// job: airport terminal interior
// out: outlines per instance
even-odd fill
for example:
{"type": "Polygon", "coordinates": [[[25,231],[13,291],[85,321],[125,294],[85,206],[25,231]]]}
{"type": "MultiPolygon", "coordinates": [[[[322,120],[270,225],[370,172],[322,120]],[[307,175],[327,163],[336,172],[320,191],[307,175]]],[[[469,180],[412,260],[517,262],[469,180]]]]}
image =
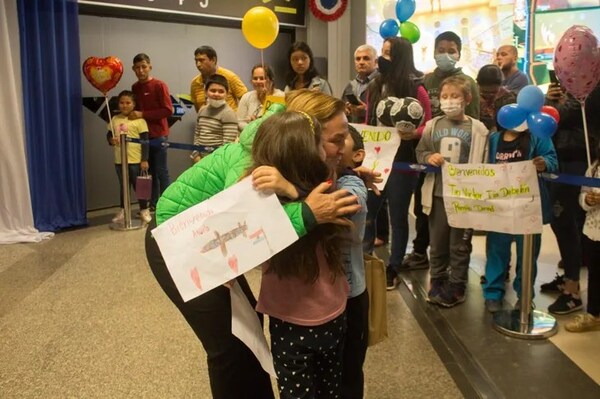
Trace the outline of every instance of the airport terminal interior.
{"type": "MultiPolygon", "coordinates": [[[[80,97],[82,137],[76,137],[81,173],[77,203],[58,204],[67,213],[78,207],[82,210],[79,226],[57,227],[54,237],[39,242],[0,244],[0,398],[211,398],[205,351],[196,336],[158,285],[148,265],[144,247],[145,228],[122,232],[109,228],[120,203],[112,150],[106,145],[106,104],[137,80],[130,65],[134,55],[146,50],[153,58],[153,74],[168,83],[176,115],[170,120],[171,142],[191,143],[197,115],[189,98],[190,81],[198,74],[194,60],[194,48],[210,43],[218,50],[220,64],[235,71],[250,88],[251,65],[268,60],[277,74],[275,85],[283,90],[287,60],[280,58],[296,40],[309,43],[315,54],[315,65],[327,72],[335,97],[355,75],[352,55],[355,47],[368,42],[379,51],[383,41],[378,27],[398,2],[385,0],[352,0],[341,20],[324,22],[310,12],[307,0],[203,1],[198,3],[234,9],[235,16],[156,11],[162,1],[70,1],[78,4],[79,65],[92,56],[120,56],[126,69],[121,80],[105,98],[81,76],[80,97]],[[274,42],[262,52],[245,43],[239,24],[244,14],[229,4],[263,5],[291,14],[292,5],[304,11],[299,23],[287,13],[274,42]],[[138,4],[130,10],[125,2],[138,4]]],[[[486,236],[482,231],[474,236],[465,303],[446,309],[428,302],[429,270],[401,271],[398,287],[386,292],[389,337],[368,349],[364,366],[366,399],[442,398],[579,399],[600,399],[600,330],[576,334],[565,330],[565,323],[586,310],[556,317],[556,333],[540,340],[512,337],[495,329],[492,314],[486,310],[480,280],[486,261],[486,236]]],[[[501,44],[514,43],[519,49],[519,67],[528,67],[529,80],[546,90],[549,82],[548,65],[561,32],[576,23],[586,24],[600,36],[600,3],[596,0],[516,0],[430,1],[416,0],[416,12],[410,20],[421,29],[420,41],[413,44],[416,67],[427,73],[435,68],[433,44],[437,33],[452,29],[462,38],[463,50],[459,66],[473,78],[481,66],[493,62],[495,51],[501,44]]],[[[549,225],[544,225],[532,306],[543,313],[558,295],[541,292],[539,287],[563,273],[556,238],[549,225]]],[[[16,4],[27,4],[30,0],[2,0],[12,3],[10,19],[0,5],[10,31],[0,27],[2,49],[15,56],[19,34],[16,4]]],[[[169,154],[169,167],[173,180],[191,165],[189,152],[173,149],[169,154]]],[[[511,284],[515,277],[516,248],[513,243],[510,272],[503,309],[512,310],[518,297],[511,284]]],[[[29,215],[49,209],[54,193],[51,189],[37,191],[37,211],[34,205],[29,215]]],[[[256,297],[260,288],[261,270],[257,267],[245,274],[256,297]]],[[[587,300],[587,268],[582,267],[580,285],[584,306],[587,300]]],[[[374,253],[386,262],[391,252],[388,244],[378,247],[374,253]]],[[[61,177],[42,171],[36,180],[52,179],[53,184],[62,184],[61,177]]],[[[27,95],[19,82],[8,102],[27,95]]],[[[411,214],[408,254],[411,250],[416,218],[411,214]]],[[[0,188],[6,195],[18,179],[11,177],[0,188]]],[[[25,179],[21,188],[28,193],[27,166],[21,165],[25,179]]],[[[13,204],[31,204],[15,194],[13,204]]],[[[177,2],[188,7],[199,2],[177,2]]],[[[134,202],[132,211],[135,216],[139,205],[134,202]]],[[[269,334],[267,317],[264,332],[269,334]]]]}

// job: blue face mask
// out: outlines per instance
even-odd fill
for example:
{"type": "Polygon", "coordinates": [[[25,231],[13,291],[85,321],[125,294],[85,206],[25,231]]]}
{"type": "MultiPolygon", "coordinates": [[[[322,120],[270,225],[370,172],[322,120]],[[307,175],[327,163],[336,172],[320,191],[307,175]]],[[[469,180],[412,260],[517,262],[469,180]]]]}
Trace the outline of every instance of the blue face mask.
{"type": "Polygon", "coordinates": [[[448,72],[454,69],[457,59],[456,59],[447,53],[442,53],[434,55],[435,59],[437,65],[439,69],[445,72],[448,72]]]}

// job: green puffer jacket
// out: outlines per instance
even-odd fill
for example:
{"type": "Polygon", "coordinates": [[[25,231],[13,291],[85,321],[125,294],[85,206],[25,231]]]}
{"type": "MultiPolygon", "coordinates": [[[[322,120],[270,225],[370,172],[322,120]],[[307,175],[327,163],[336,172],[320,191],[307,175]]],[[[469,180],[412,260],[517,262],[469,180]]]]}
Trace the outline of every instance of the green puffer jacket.
{"type": "MultiPolygon", "coordinates": [[[[262,117],[250,123],[242,132],[239,143],[225,144],[180,175],[164,192],[157,203],[156,212],[156,220],[159,225],[170,218],[207,199],[238,182],[243,173],[251,164],[251,147],[257,131],[263,120],[276,113],[285,111],[285,107],[280,104],[272,104],[262,117]]],[[[302,203],[294,202],[283,206],[297,233],[300,237],[307,233],[302,214],[302,203]]]]}

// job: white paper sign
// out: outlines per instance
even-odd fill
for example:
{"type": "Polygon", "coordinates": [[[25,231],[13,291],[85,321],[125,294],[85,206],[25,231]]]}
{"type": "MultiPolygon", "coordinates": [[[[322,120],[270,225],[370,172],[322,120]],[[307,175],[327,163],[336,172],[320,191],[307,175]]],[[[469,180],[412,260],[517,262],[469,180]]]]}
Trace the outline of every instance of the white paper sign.
{"type": "Polygon", "coordinates": [[[395,156],[401,141],[400,136],[396,129],[392,127],[378,127],[361,124],[350,124],[356,128],[363,138],[366,156],[363,162],[363,166],[380,173],[383,180],[381,183],[376,184],[377,188],[383,190],[391,172],[395,156]]]}
{"type": "Polygon", "coordinates": [[[442,168],[443,191],[445,208],[450,226],[460,228],[472,228],[476,230],[498,232],[512,234],[536,234],[542,232],[542,220],[541,203],[537,173],[532,161],[498,164],[452,164],[446,161],[442,168]]]}
{"type": "Polygon", "coordinates": [[[184,301],[192,299],[234,278],[259,265],[294,242],[298,237],[290,221],[275,195],[265,195],[253,190],[250,177],[224,191],[166,221],[152,231],[171,275],[184,301]]]}
{"type": "Polygon", "coordinates": [[[237,282],[235,282],[231,289],[232,334],[242,341],[254,354],[265,371],[275,378],[277,378],[274,368],[273,360],[262,326],[254,309],[253,309],[246,296],[237,282]]]}

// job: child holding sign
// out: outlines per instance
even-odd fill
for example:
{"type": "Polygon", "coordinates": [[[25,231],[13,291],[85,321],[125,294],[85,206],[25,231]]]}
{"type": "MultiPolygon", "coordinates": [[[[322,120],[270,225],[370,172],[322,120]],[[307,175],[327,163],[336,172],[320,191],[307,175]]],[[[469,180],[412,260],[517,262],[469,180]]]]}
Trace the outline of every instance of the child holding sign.
{"type": "MultiPolygon", "coordinates": [[[[489,231],[487,235],[486,252],[485,282],[483,288],[486,309],[493,313],[501,310],[505,291],[505,277],[511,257],[511,245],[514,240],[517,244],[517,253],[516,276],[513,282],[513,287],[519,298],[521,293],[521,275],[523,248],[523,235],[515,235],[489,231]]],[[[490,135],[489,154],[489,163],[505,163],[532,160],[538,172],[557,172],[558,165],[557,156],[551,138],[540,138],[532,134],[527,130],[520,132],[513,130],[501,130],[490,135]]],[[[543,181],[539,179],[544,224],[549,223],[551,218],[549,194],[543,181]]],[[[537,259],[540,251],[541,241],[541,234],[534,234],[534,250],[532,287],[535,280],[537,269],[537,259]]],[[[520,299],[514,307],[520,308],[520,299]]]]}
{"type": "MultiPolygon", "coordinates": [[[[465,108],[472,100],[470,83],[462,77],[453,76],[444,80],[440,87],[440,97],[441,109],[445,115],[436,117],[426,124],[422,137],[416,149],[416,156],[419,163],[427,163],[433,166],[440,166],[446,161],[454,163],[483,163],[487,159],[488,143],[488,129],[479,121],[465,115],[465,108]]],[[[427,173],[422,188],[422,200],[423,212],[429,216],[430,244],[430,289],[428,293],[428,301],[445,307],[451,307],[464,301],[471,250],[472,229],[453,228],[449,225],[444,205],[441,173],[427,173]]]]}

